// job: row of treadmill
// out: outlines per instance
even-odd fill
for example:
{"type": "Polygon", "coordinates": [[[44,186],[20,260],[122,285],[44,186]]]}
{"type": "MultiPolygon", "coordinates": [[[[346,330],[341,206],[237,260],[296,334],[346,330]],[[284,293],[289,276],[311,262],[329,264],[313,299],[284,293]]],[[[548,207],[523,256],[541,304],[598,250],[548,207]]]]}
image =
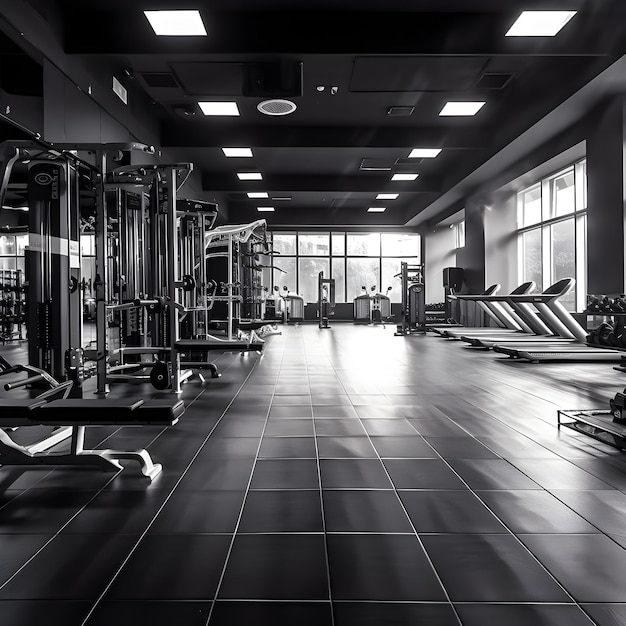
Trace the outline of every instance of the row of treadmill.
{"type": "Polygon", "coordinates": [[[532,362],[549,361],[611,361],[620,362],[625,354],[623,350],[588,343],[588,332],[563,305],[561,299],[574,288],[575,278],[562,278],[542,292],[537,292],[535,283],[531,281],[522,284],[508,294],[500,293],[501,285],[493,284],[480,294],[456,294],[449,296],[459,301],[473,302],[485,315],[489,325],[475,327],[453,324],[430,326],[430,330],[446,338],[464,341],[477,348],[489,349],[507,355],[511,358],[532,362]]]}

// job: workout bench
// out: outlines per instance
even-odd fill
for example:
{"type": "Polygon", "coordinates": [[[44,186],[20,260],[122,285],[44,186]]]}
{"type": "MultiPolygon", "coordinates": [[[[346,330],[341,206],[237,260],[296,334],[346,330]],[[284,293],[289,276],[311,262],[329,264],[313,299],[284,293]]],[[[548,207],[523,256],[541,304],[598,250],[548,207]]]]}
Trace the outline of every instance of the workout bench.
{"type": "Polygon", "coordinates": [[[98,450],[84,450],[85,427],[90,426],[132,426],[149,425],[170,426],[176,424],[185,409],[183,401],[158,400],[118,401],[107,399],[73,399],[67,398],[49,401],[40,398],[28,399],[0,398],[0,465],[91,465],[106,471],[120,470],[124,468],[118,461],[122,459],[135,460],[140,464],[142,474],[152,480],[162,471],[162,464],[154,463],[146,450],[121,451],[108,449],[98,450]],[[16,443],[5,430],[17,427],[38,425],[58,427],[49,436],[34,444],[26,446],[16,443]],[[48,448],[71,436],[70,452],[47,452],[48,448]]]}

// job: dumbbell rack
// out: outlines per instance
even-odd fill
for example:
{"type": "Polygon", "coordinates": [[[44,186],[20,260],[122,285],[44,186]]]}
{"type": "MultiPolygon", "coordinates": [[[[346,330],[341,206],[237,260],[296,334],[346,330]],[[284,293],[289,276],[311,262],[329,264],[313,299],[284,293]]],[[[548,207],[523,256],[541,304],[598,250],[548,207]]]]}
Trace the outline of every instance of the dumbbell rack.
{"type": "Polygon", "coordinates": [[[23,329],[25,322],[25,298],[24,287],[21,270],[7,269],[0,269],[0,340],[3,344],[8,341],[24,339],[23,333],[23,329]]]}
{"type": "Polygon", "coordinates": [[[622,450],[626,450],[626,426],[613,421],[613,415],[611,411],[599,410],[558,410],[557,414],[558,426],[559,431],[562,425],[563,426],[584,434],[622,450]]]}

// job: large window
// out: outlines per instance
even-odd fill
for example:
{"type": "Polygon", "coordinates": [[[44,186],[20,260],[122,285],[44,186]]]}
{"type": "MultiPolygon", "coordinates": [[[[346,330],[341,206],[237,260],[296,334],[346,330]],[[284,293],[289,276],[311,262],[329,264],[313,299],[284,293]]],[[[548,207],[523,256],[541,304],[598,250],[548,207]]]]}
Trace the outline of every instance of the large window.
{"type": "Polygon", "coordinates": [[[318,274],[323,270],[325,278],[333,278],[335,282],[335,302],[350,302],[357,296],[362,294],[364,286],[369,294],[373,290],[384,294],[391,287],[388,294],[393,302],[401,302],[402,296],[399,276],[402,260],[414,265],[421,262],[420,235],[410,233],[295,232],[291,233],[277,232],[272,234],[274,254],[272,258],[272,289],[276,284],[282,292],[285,285],[291,292],[301,294],[306,302],[317,302],[318,274]]]}
{"type": "Polygon", "coordinates": [[[24,256],[25,252],[25,248],[28,244],[28,234],[7,234],[5,235],[0,235],[0,269],[19,269],[24,273],[25,265],[24,256]]]}
{"type": "Polygon", "coordinates": [[[571,311],[583,310],[585,306],[586,287],[586,161],[580,161],[542,180],[518,193],[519,255],[520,282],[534,280],[541,291],[560,279],[571,277],[576,279],[575,289],[561,299],[562,304],[571,311]]]}

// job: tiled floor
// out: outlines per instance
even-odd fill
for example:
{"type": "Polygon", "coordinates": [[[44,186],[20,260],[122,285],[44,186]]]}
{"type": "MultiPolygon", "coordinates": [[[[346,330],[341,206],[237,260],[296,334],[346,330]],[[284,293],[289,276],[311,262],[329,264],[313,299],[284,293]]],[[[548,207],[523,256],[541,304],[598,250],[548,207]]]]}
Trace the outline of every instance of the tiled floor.
{"type": "MultiPolygon", "coordinates": [[[[337,323],[322,331],[315,325],[289,326],[270,338],[263,354],[225,354],[218,359],[223,376],[202,387],[195,383],[185,384],[186,413],[174,428],[89,428],[89,444],[110,447],[146,447],[165,470],[151,485],[130,465],[117,475],[79,468],[0,468],[0,624],[10,626],[136,626],[296,625],[301,626],[486,626],[614,626],[626,624],[626,454],[576,432],[556,429],[557,408],[608,408],[608,399],[625,386],[626,379],[608,363],[521,363],[430,334],[394,338],[393,329],[337,323]]],[[[111,395],[153,394],[151,388],[118,385],[111,395]]]]}

